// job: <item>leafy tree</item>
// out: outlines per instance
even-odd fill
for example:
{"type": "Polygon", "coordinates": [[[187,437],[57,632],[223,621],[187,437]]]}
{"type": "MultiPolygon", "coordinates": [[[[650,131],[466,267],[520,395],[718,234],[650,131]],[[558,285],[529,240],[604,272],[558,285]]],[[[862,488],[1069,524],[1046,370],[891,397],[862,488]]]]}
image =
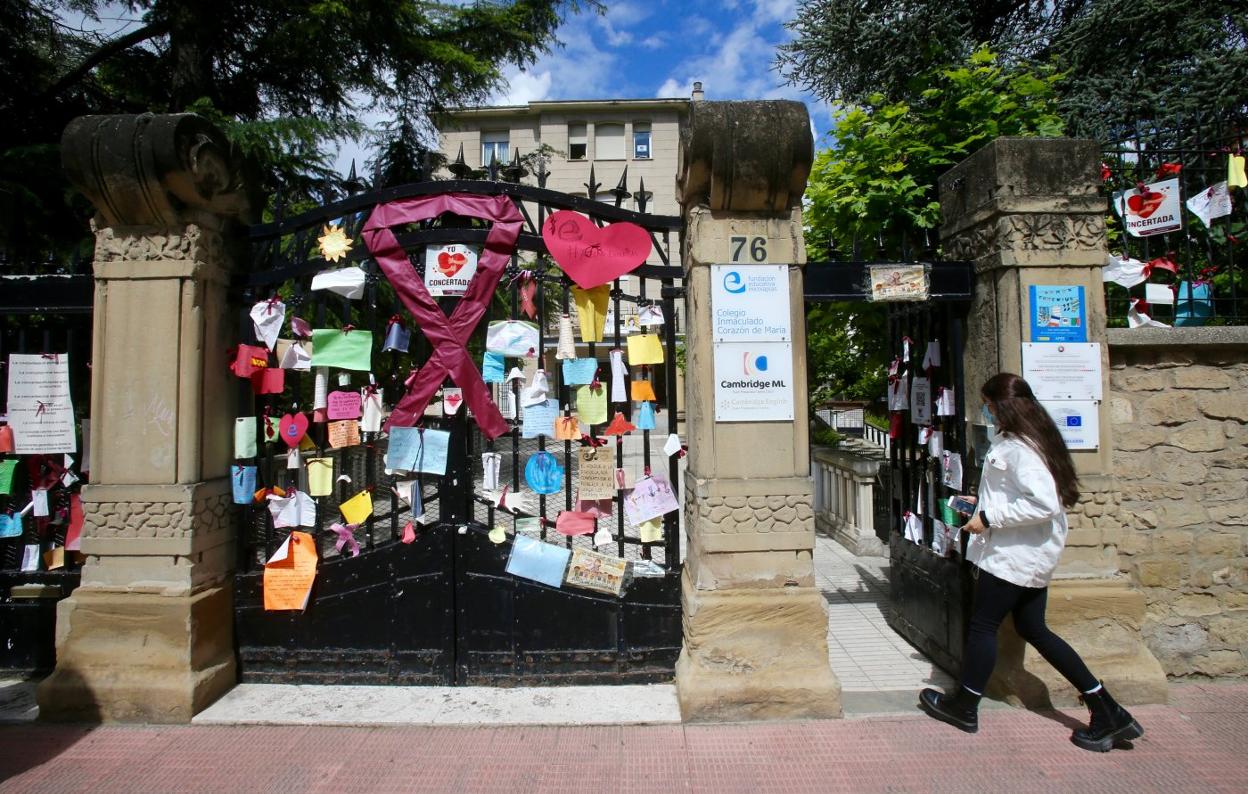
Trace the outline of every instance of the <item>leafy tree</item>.
{"type": "MultiPolygon", "coordinates": [[[[67,121],[83,113],[196,111],[213,118],[244,153],[255,157],[293,193],[321,198],[338,190],[328,143],[364,132],[361,117],[369,112],[393,117],[392,134],[409,147],[428,135],[427,114],[448,106],[481,102],[500,84],[504,65],[531,63],[553,43],[563,12],[602,7],[597,0],[485,0],[468,4],[419,0],[128,0],[123,4],[138,20],[137,26],[108,34],[73,27],[67,20],[82,15],[100,29],[99,13],[108,6],[98,0],[0,0],[0,63],[9,82],[0,104],[6,123],[0,131],[0,208],[13,210],[0,221],[0,248],[11,258],[56,259],[81,237],[81,216],[65,206],[66,185],[60,177],[56,144],[67,121]]],[[[405,154],[392,151],[396,164],[405,154]]]]}
{"type": "MultiPolygon", "coordinates": [[[[1056,112],[1058,76],[1051,68],[1005,68],[993,52],[981,47],[960,66],[930,70],[921,76],[928,87],[911,102],[888,102],[873,96],[874,108],[848,107],[832,131],[833,147],[817,153],[806,193],[807,237],[811,261],[824,259],[829,242],[844,252],[860,240],[870,240],[883,258],[901,258],[906,250],[919,250],[932,240],[940,219],[936,182],[940,174],[997,136],[1054,136],[1062,133],[1062,122],[1056,112]]],[[[888,353],[879,342],[886,337],[884,307],[872,304],[823,304],[813,306],[807,313],[810,387],[816,401],[836,395],[868,399],[882,393],[883,369],[888,353]]]]}
{"type": "Polygon", "coordinates": [[[1101,0],[973,0],[966,3],[914,0],[803,0],[789,26],[796,37],[779,50],[776,67],[786,79],[831,102],[875,106],[877,102],[911,101],[925,89],[924,77],[932,68],[960,62],[983,43],[992,47],[1010,64],[1055,62],[1066,75],[1061,112],[1073,129],[1094,131],[1107,119],[1119,124],[1216,107],[1243,108],[1248,102],[1248,12],[1243,3],[1223,3],[1206,0],[1140,0],[1130,3],[1101,0]]]}

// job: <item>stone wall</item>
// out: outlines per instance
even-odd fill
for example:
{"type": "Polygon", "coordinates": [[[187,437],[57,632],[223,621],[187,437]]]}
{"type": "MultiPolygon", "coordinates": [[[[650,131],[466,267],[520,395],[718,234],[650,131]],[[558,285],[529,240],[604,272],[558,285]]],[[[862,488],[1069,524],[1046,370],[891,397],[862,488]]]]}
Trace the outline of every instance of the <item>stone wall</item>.
{"type": "Polygon", "coordinates": [[[1083,514],[1104,513],[1093,519],[1106,544],[1116,541],[1120,567],[1146,595],[1147,609],[1142,630],[1147,643],[1170,677],[1248,675],[1248,417],[1248,328],[1195,328],[1191,329],[1123,329],[1110,332],[1114,472],[1119,493],[1118,505],[1084,505],[1083,514]]]}

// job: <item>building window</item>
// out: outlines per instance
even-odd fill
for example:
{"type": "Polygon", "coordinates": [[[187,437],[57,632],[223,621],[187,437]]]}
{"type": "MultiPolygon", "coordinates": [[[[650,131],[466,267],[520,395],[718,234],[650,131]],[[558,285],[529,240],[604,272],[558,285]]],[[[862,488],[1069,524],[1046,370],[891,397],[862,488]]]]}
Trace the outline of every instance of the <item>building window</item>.
{"type": "Polygon", "coordinates": [[[633,123],[633,155],[634,159],[650,159],[652,156],[651,143],[651,127],[649,123],[633,123]]]}
{"type": "Polygon", "coordinates": [[[596,124],[595,129],[595,160],[625,160],[624,124],[596,124]]]}
{"type": "Polygon", "coordinates": [[[483,131],[481,135],[482,147],[482,156],[481,163],[483,167],[488,167],[492,161],[496,161],[500,166],[508,164],[509,156],[509,131],[483,131]]]}
{"type": "Polygon", "coordinates": [[[587,156],[587,125],[582,123],[580,124],[570,124],[568,127],[568,160],[584,160],[587,156]]]}

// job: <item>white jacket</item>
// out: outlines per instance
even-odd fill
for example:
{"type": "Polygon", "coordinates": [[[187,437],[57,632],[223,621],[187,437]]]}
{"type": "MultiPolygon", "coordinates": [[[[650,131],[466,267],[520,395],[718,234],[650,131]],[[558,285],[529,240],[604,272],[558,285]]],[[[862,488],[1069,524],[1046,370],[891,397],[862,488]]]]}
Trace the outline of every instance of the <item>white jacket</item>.
{"type": "Polygon", "coordinates": [[[971,537],[967,549],[967,559],[980,568],[1003,580],[1025,587],[1041,588],[1048,585],[1065,543],[1068,528],[1067,520],[1054,479],[1040,454],[1026,442],[1011,434],[996,438],[986,455],[978,493],[978,507],[991,524],[987,531],[971,537]]]}

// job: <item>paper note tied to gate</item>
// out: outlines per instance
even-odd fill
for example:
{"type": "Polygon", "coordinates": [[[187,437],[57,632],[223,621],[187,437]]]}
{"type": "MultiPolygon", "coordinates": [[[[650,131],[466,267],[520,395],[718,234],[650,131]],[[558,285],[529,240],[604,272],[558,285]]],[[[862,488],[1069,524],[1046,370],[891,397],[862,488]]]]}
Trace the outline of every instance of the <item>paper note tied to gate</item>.
{"type": "Polygon", "coordinates": [[[265,565],[263,580],[264,610],[305,610],[315,577],[318,557],[314,540],[309,533],[296,531],[291,533],[265,565]]]}
{"type": "Polygon", "coordinates": [[[353,329],[345,331],[337,329],[313,329],[313,351],[311,365],[315,367],[330,366],[349,370],[368,371],[371,367],[372,331],[353,329]]]}
{"type": "Polygon", "coordinates": [[[359,423],[355,420],[341,420],[328,423],[328,438],[331,448],[341,448],[360,444],[359,423]]]}
{"type": "Polygon", "coordinates": [[[445,474],[449,442],[449,432],[440,430],[412,427],[393,427],[390,431],[386,459],[386,467],[393,470],[420,472],[441,475],[445,474]]]}
{"type": "Polygon", "coordinates": [[[606,422],[607,416],[607,393],[605,387],[600,384],[596,389],[591,385],[582,386],[576,390],[576,411],[581,420],[588,425],[596,425],[606,422]]]}
{"type": "Polygon", "coordinates": [[[306,461],[308,476],[308,495],[315,497],[330,496],[333,492],[333,480],[334,466],[332,457],[313,457],[306,461]]]}
{"type": "Polygon", "coordinates": [[[578,468],[579,498],[586,500],[611,499],[616,495],[616,483],[614,475],[614,460],[612,455],[603,449],[585,447],[578,451],[578,468]]]}
{"type": "Polygon", "coordinates": [[[680,508],[670,482],[660,474],[654,474],[638,481],[634,487],[624,498],[625,515],[629,523],[638,526],[645,522],[680,508]]]}
{"type": "Polygon", "coordinates": [[[373,504],[370,492],[364,489],[340,505],[340,511],[349,524],[362,524],[373,512],[373,504]]]}
{"type": "Polygon", "coordinates": [[[660,364],[664,362],[664,353],[659,336],[655,334],[638,334],[629,337],[627,341],[627,356],[629,365],[641,365],[660,364]]]}
{"type": "Polygon", "coordinates": [[[13,485],[14,475],[16,471],[18,460],[14,459],[0,460],[0,495],[7,495],[11,494],[13,485]]]}

